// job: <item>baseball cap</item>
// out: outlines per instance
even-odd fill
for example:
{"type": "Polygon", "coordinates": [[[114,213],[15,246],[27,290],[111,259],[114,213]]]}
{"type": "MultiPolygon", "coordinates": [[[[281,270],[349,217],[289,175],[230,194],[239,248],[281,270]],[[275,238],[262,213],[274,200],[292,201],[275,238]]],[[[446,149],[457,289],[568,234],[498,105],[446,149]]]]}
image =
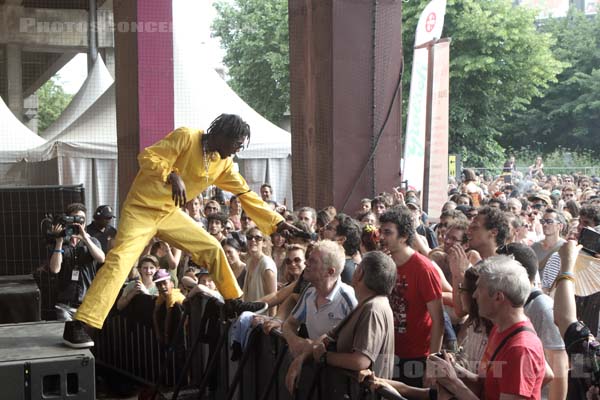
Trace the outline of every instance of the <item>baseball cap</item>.
{"type": "Polygon", "coordinates": [[[155,283],[163,281],[170,280],[171,278],[169,272],[164,269],[159,269],[155,274],[153,278],[153,282],[155,283]]]}
{"type": "Polygon", "coordinates": [[[410,196],[412,197],[407,198],[405,202],[405,203],[407,207],[411,207],[415,209],[420,209],[420,204],[417,198],[410,196]]]}
{"type": "Polygon", "coordinates": [[[552,201],[550,198],[549,194],[548,194],[541,191],[539,192],[534,194],[528,197],[528,200],[531,201],[538,199],[543,201],[547,204],[545,205],[552,205],[552,201]]]}
{"type": "Polygon", "coordinates": [[[100,205],[96,210],[94,214],[94,219],[103,218],[114,218],[113,209],[108,205],[100,205]]]}

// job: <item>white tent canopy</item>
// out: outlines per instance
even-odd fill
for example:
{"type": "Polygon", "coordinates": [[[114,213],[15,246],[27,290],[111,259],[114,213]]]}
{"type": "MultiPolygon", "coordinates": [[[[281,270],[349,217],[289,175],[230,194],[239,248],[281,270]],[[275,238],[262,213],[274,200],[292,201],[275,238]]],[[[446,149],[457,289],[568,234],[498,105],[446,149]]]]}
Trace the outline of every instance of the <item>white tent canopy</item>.
{"type": "Polygon", "coordinates": [[[173,0],[173,33],[174,91],[174,114],[175,126],[192,126],[206,129],[214,118],[223,113],[239,114],[251,127],[251,138],[249,147],[237,155],[237,160],[242,174],[246,179],[252,189],[258,191],[261,184],[267,182],[272,185],[276,199],[281,203],[285,198],[290,205],[292,201],[291,174],[291,134],[268,121],[246,104],[208,64],[204,52],[198,44],[197,29],[198,2],[194,0],[173,0]]]}
{"type": "Polygon", "coordinates": [[[48,140],[51,140],[62,133],[99,99],[113,83],[114,81],[100,55],[98,55],[97,61],[92,68],[82,86],[67,107],[56,120],[40,135],[48,140]]]}
{"type": "Polygon", "coordinates": [[[20,121],[15,116],[5,103],[1,97],[0,99],[0,142],[2,145],[0,152],[0,163],[9,163],[18,161],[26,150],[40,145],[46,142],[45,140],[33,132],[20,121]]]}
{"type": "MultiPolygon", "coordinates": [[[[57,120],[64,129],[47,142],[26,152],[24,161],[14,166],[7,175],[9,180],[34,185],[69,185],[84,184],[86,205],[90,213],[100,204],[117,205],[117,147],[115,95],[114,84],[110,84],[99,97],[97,91],[98,86],[88,82],[98,78],[91,72],[86,81],[69,106],[70,110],[66,119],[61,117],[57,120]],[[72,110],[77,110],[78,114],[74,115],[72,110]],[[85,91],[90,91],[89,97],[85,91]],[[95,98],[92,103],[89,98],[95,98]]],[[[99,58],[92,72],[105,69],[103,61],[99,58]]]]}

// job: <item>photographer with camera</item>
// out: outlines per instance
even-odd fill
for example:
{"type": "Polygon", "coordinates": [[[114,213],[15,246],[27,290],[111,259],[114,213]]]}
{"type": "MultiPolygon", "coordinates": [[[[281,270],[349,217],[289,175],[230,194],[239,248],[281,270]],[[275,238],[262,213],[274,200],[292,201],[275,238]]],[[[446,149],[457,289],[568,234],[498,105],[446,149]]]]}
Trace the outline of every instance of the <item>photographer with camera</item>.
{"type": "Polygon", "coordinates": [[[53,239],[54,243],[49,263],[49,269],[51,273],[58,274],[59,284],[56,309],[57,309],[57,320],[68,321],[72,320],[75,313],[82,301],[95,276],[98,266],[104,262],[105,255],[98,240],[90,236],[85,230],[86,214],[86,207],[80,203],[73,203],[66,208],[66,215],[55,219],[49,236],[53,239]]]}

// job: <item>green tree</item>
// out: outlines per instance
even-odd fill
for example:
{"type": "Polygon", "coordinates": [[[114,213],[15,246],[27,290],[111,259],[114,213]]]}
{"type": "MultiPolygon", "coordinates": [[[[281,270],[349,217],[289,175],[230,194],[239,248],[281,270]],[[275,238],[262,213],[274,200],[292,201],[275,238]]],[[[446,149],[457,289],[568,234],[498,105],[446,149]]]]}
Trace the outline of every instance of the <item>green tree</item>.
{"type": "MultiPolygon", "coordinates": [[[[548,33],[556,39],[552,48],[555,57],[568,65],[558,76],[558,81],[550,85],[539,98],[537,98],[524,110],[516,112],[503,129],[507,145],[517,149],[523,147],[543,153],[549,153],[560,147],[578,152],[596,147],[600,132],[600,16],[589,17],[572,8],[566,18],[545,20],[539,29],[548,33]]],[[[600,157],[596,152],[596,159],[600,157]]]]}
{"type": "MultiPolygon", "coordinates": [[[[450,51],[450,87],[449,144],[450,152],[461,154],[464,163],[471,166],[486,167],[497,165],[503,158],[503,149],[499,142],[501,135],[499,128],[512,111],[523,109],[535,96],[539,96],[561,70],[562,65],[550,52],[551,37],[536,30],[534,12],[526,8],[513,6],[510,0],[483,1],[479,0],[448,0],[443,35],[452,39],[450,51]]],[[[404,98],[408,101],[412,55],[412,46],[419,16],[427,1],[403,3],[403,36],[406,71],[403,84],[404,98]]]]}
{"type": "Polygon", "coordinates": [[[239,96],[261,114],[273,122],[278,123],[289,107],[289,45],[287,0],[235,0],[235,3],[223,1],[215,4],[217,15],[212,27],[213,35],[220,38],[222,46],[227,50],[223,60],[229,71],[231,78],[229,83],[239,96]]]}
{"type": "Polygon", "coordinates": [[[39,132],[42,132],[55,121],[71,101],[72,95],[65,93],[62,86],[57,82],[59,82],[58,78],[52,78],[39,88],[36,93],[38,97],[39,106],[38,107],[38,128],[39,132]]]}
{"type": "MultiPolygon", "coordinates": [[[[522,110],[552,82],[564,65],[553,56],[550,48],[552,41],[550,35],[536,31],[534,12],[524,7],[513,7],[511,0],[448,0],[444,36],[452,38],[450,61],[450,151],[461,154],[465,163],[472,166],[491,166],[503,158],[503,149],[498,141],[501,136],[500,128],[513,111],[522,110]]],[[[224,1],[216,5],[218,16],[212,27],[214,35],[220,37],[226,52],[224,60],[230,71],[231,85],[241,97],[258,111],[273,121],[277,121],[288,107],[289,97],[287,0],[235,0],[234,4],[224,1]]],[[[420,13],[429,1],[411,1],[403,3],[403,34],[405,65],[405,74],[403,78],[404,110],[408,100],[414,34],[420,13]]]]}

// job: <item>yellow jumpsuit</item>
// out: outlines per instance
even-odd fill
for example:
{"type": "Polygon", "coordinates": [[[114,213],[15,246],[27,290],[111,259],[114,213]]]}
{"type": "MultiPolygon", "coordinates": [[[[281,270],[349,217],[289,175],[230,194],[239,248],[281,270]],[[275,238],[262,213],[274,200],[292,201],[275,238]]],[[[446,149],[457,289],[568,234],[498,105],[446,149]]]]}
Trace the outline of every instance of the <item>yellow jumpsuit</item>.
{"type": "Polygon", "coordinates": [[[188,200],[198,195],[210,185],[215,185],[238,196],[242,206],[247,214],[265,234],[272,234],[283,218],[266,206],[257,194],[251,191],[243,177],[233,170],[232,158],[221,159],[218,153],[212,153],[209,164],[205,164],[201,139],[204,131],[187,128],[179,128],[138,155],[140,169],[124,202],[113,249],[108,253],[105,263],[99,271],[74,318],[96,328],[101,328],[128,274],[145,247],[154,235],[174,246],[191,254],[193,262],[208,268],[217,287],[226,300],[240,297],[242,292],[218,241],[210,235],[191,218],[174,204],[171,185],[165,182],[172,171],[176,171],[184,181],[188,200]]]}

